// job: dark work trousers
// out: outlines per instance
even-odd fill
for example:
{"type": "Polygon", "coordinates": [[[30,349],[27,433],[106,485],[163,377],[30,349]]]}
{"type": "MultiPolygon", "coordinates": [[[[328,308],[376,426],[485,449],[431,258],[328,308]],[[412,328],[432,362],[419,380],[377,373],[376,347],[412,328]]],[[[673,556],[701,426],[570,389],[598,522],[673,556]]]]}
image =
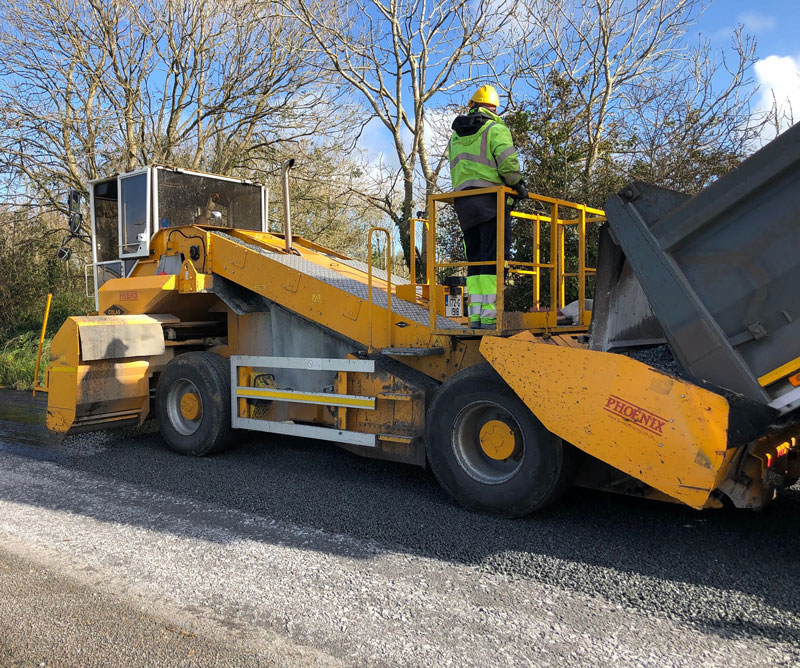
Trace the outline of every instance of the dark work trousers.
{"type": "MultiPolygon", "coordinates": [[[[496,262],[497,234],[497,220],[493,218],[489,220],[462,231],[467,259],[468,262],[496,262]]],[[[496,265],[486,265],[484,266],[469,266],[467,276],[488,274],[496,275],[496,265]]],[[[504,240],[505,252],[505,260],[509,259],[511,235],[508,223],[510,219],[510,209],[506,209],[506,227],[504,240]]]]}
{"type": "MultiPolygon", "coordinates": [[[[496,309],[497,293],[496,255],[497,247],[497,222],[494,218],[462,230],[467,258],[467,262],[490,262],[491,264],[467,267],[467,311],[472,327],[493,327],[496,323],[497,313],[496,309]]],[[[508,259],[510,234],[505,234],[505,257],[508,259]]]]}

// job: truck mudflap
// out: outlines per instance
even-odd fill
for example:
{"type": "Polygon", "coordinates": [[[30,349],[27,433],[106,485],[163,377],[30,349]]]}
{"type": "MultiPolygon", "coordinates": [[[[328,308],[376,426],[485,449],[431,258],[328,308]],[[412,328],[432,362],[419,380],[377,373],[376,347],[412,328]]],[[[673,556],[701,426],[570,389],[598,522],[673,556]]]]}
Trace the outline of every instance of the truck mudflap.
{"type": "Polygon", "coordinates": [[[725,479],[740,448],[729,446],[729,403],[724,397],[622,355],[536,343],[525,337],[506,338],[484,337],[480,352],[544,425],[547,429],[578,448],[670,497],[695,508],[701,508],[709,504],[709,496],[725,479]]]}
{"type": "Polygon", "coordinates": [[[61,438],[69,434],[143,422],[149,412],[149,379],[153,372],[164,364],[171,351],[165,347],[162,323],[178,321],[172,316],[123,315],[119,316],[85,316],[68,318],[51,342],[51,361],[47,368],[45,379],[48,390],[47,428],[54,437],[61,438]]]}

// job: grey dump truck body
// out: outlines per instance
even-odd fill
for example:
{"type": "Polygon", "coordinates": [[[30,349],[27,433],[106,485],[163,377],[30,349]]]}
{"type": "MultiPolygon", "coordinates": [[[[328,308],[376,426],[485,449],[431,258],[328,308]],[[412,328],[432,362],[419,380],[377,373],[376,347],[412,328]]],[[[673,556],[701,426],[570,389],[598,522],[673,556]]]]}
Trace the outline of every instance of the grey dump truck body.
{"type": "Polygon", "coordinates": [[[605,203],[609,227],[602,233],[591,347],[602,350],[619,350],[667,342],[688,377],[705,381],[785,412],[800,405],[800,389],[786,379],[800,369],[800,291],[796,285],[800,272],[800,125],[796,125],[693,198],[635,181],[605,203]]]}

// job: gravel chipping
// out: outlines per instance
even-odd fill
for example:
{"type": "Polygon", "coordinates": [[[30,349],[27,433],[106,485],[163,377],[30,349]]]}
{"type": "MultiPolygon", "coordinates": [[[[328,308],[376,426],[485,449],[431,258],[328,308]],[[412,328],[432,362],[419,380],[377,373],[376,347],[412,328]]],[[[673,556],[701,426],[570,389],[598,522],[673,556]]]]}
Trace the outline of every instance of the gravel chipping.
{"type": "Polygon", "coordinates": [[[204,637],[243,643],[268,661],[274,658],[276,635],[304,651],[313,649],[343,665],[498,666],[800,666],[800,629],[798,573],[800,488],[789,490],[764,512],[694,511],[685,507],[575,489],[554,508],[516,522],[472,514],[451,503],[428,472],[407,466],[358,458],[327,444],[291,439],[264,439],[244,434],[231,452],[205,459],[184,458],[165,450],[153,430],[77,437],[56,448],[47,441],[40,423],[21,424],[0,407],[0,548],[43,564],[105,594],[112,593],[156,617],[172,616],[204,637]]]}
{"type": "Polygon", "coordinates": [[[678,362],[675,358],[669,345],[663,345],[635,351],[627,353],[627,356],[655,368],[675,376],[681,376],[681,368],[678,362]]]}

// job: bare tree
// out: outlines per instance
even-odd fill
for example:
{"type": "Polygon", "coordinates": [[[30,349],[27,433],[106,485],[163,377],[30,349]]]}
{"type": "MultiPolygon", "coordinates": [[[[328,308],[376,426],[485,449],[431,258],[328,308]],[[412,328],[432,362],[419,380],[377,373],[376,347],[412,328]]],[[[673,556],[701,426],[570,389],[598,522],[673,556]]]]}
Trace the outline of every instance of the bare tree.
{"type": "Polygon", "coordinates": [[[762,113],[764,132],[760,140],[765,143],[775,138],[787,129],[794,125],[795,121],[795,115],[792,100],[788,97],[779,100],[774,89],[770,89],[770,96],[771,100],[769,109],[762,113]]]}
{"type": "Polygon", "coordinates": [[[667,187],[694,194],[735,166],[754,149],[756,139],[769,119],[759,118],[752,113],[751,104],[753,93],[751,70],[754,59],[754,43],[739,30],[734,33],[732,57],[716,60],[707,42],[703,41],[681,62],[682,67],[665,75],[654,75],[644,78],[626,91],[626,111],[624,117],[626,146],[618,150],[633,176],[667,187]]]}
{"type": "Polygon", "coordinates": [[[591,182],[607,131],[616,118],[627,110],[626,98],[629,88],[647,80],[658,80],[678,68],[688,51],[685,38],[686,30],[703,10],[704,0],[589,0],[579,3],[562,0],[523,0],[531,32],[544,40],[545,56],[537,54],[528,65],[528,81],[536,89],[543,85],[542,74],[555,69],[570,82],[584,109],[582,128],[588,148],[583,169],[587,183],[591,182]],[[542,60],[549,63],[549,67],[542,67],[542,60]]]}
{"type": "Polygon", "coordinates": [[[310,47],[310,39],[299,23],[278,13],[274,3],[249,0],[143,0],[0,0],[0,166],[4,172],[32,184],[31,199],[59,207],[66,187],[82,188],[86,181],[107,172],[126,170],[152,161],[229,173],[246,171],[253,162],[270,156],[280,145],[309,136],[332,133],[336,125],[319,111],[332,96],[323,75],[310,58],[300,62],[295,54],[310,47]]]}
{"type": "Polygon", "coordinates": [[[457,0],[447,3],[438,3],[431,0],[310,0],[306,2],[285,2],[287,13],[303,22],[316,41],[316,48],[327,57],[327,68],[342,79],[366,106],[366,113],[359,120],[363,123],[374,118],[384,127],[390,138],[399,166],[398,182],[402,191],[399,206],[390,185],[381,190],[364,193],[374,205],[387,213],[398,227],[406,263],[410,259],[409,222],[415,211],[415,182],[418,168],[423,179],[425,195],[435,191],[444,160],[443,153],[430,154],[427,140],[429,133],[428,115],[444,94],[463,90],[464,86],[473,84],[480,74],[487,72],[486,63],[499,54],[505,40],[495,38],[503,28],[507,7],[505,0],[457,0]]]}
{"type": "MultiPolygon", "coordinates": [[[[339,142],[322,145],[312,140],[306,140],[293,146],[293,155],[298,156],[290,181],[292,208],[293,230],[307,239],[342,253],[366,259],[368,229],[374,225],[378,225],[385,215],[360,195],[371,180],[368,169],[358,154],[347,150],[339,142]]],[[[282,217],[276,201],[272,217],[278,219],[282,217]]]]}

